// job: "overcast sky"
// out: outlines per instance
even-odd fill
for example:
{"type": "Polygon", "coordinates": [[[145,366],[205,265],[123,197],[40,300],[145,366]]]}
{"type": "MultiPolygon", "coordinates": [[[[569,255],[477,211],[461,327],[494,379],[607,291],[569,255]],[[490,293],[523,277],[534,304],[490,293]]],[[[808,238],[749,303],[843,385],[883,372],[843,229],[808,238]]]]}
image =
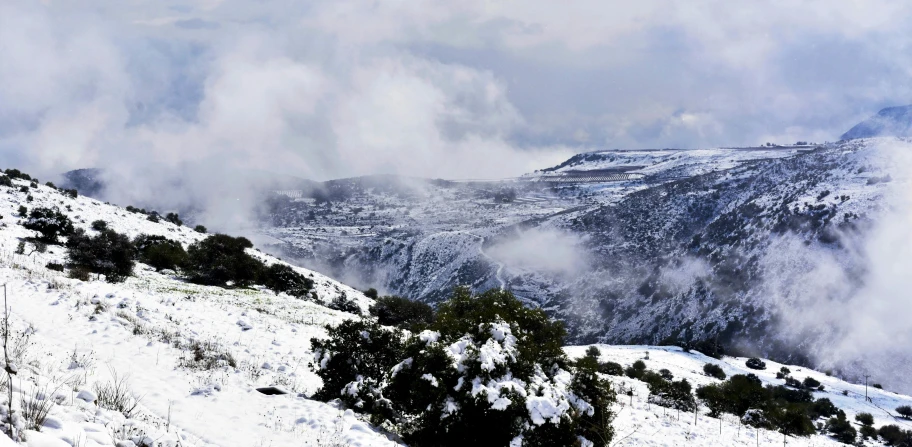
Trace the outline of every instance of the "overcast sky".
{"type": "Polygon", "coordinates": [[[591,0],[549,1],[412,1],[169,0],[4,0],[0,2],[0,163],[46,176],[74,168],[98,166],[133,174],[170,170],[185,173],[217,165],[219,171],[250,168],[320,179],[384,172],[448,178],[506,177],[554,164],[571,153],[609,148],[683,148],[833,140],[855,123],[885,106],[912,103],[909,81],[912,74],[912,14],[908,0],[740,1],[639,1],[591,0]]]}

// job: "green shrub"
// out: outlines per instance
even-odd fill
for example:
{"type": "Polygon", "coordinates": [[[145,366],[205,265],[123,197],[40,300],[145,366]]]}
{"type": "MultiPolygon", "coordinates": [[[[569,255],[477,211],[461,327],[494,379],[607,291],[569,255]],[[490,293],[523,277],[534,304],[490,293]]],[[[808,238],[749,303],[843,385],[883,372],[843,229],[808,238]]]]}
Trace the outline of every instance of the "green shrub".
{"type": "Polygon", "coordinates": [[[745,364],[748,368],[758,370],[766,370],[766,364],[760,359],[755,357],[747,360],[745,364]]]}
{"type": "Polygon", "coordinates": [[[719,366],[715,364],[711,363],[706,363],[703,368],[704,373],[708,376],[713,377],[720,380],[724,380],[726,378],[726,374],[723,369],[719,366]]]}
{"type": "Polygon", "coordinates": [[[24,228],[39,232],[38,240],[50,244],[54,244],[58,243],[58,238],[62,236],[68,236],[73,233],[74,229],[73,225],[69,218],[56,208],[47,208],[41,207],[33,209],[29,214],[29,218],[23,223],[24,228]]]}
{"type": "Polygon", "coordinates": [[[855,419],[857,421],[863,425],[870,426],[874,424],[873,414],[863,412],[856,414],[855,419]]]}
{"type": "Polygon", "coordinates": [[[183,221],[182,221],[177,213],[170,212],[165,215],[165,220],[174,224],[178,226],[182,226],[183,225],[183,221]]]}
{"type": "Polygon", "coordinates": [[[878,436],[878,430],[870,425],[863,425],[858,431],[862,438],[862,439],[877,438],[878,436]]]}
{"type": "Polygon", "coordinates": [[[136,237],[133,242],[136,249],[136,259],[154,268],[158,271],[166,269],[175,270],[179,268],[183,268],[187,261],[187,253],[180,242],[168,239],[163,236],[142,234],[136,237]]]}
{"type": "Polygon", "coordinates": [[[912,418],[912,406],[904,405],[905,406],[900,406],[895,409],[898,414],[903,418],[908,419],[912,418]]]}
{"type": "Polygon", "coordinates": [[[434,310],[428,305],[424,303],[397,296],[385,296],[376,299],[375,304],[370,307],[369,311],[371,315],[375,316],[380,324],[390,326],[396,326],[402,328],[412,328],[425,327],[434,321],[434,310]]]}
{"type": "Polygon", "coordinates": [[[10,177],[6,175],[0,177],[0,186],[14,187],[10,177]]]}
{"type": "Polygon", "coordinates": [[[803,382],[803,387],[811,389],[815,389],[821,386],[821,383],[815,379],[811,377],[806,377],[803,382]]]}
{"type": "Polygon", "coordinates": [[[364,291],[364,295],[369,298],[375,300],[377,300],[379,297],[378,291],[374,288],[370,288],[364,291]]]}
{"type": "Polygon", "coordinates": [[[63,272],[65,267],[61,264],[52,262],[50,262],[45,266],[50,270],[61,272],[63,272]]]}
{"type": "Polygon", "coordinates": [[[391,428],[409,445],[442,447],[472,445],[508,445],[519,438],[525,446],[578,445],[582,436],[598,447],[605,447],[613,436],[610,409],[615,397],[608,383],[599,378],[597,359],[584,356],[573,369],[561,348],[565,333],[562,323],[551,320],[539,309],[528,309],[508,291],[494,290],[475,295],[460,286],[449,300],[440,304],[436,319],[427,329],[400,343],[398,331],[387,331],[377,323],[349,321],[330,331],[329,341],[312,340],[324,387],[315,395],[322,400],[340,399],[348,405],[369,413],[373,423],[391,428]],[[556,414],[539,413],[539,409],[556,409],[556,414]]]}
{"type": "Polygon", "coordinates": [[[224,287],[230,283],[236,287],[246,287],[253,283],[262,267],[262,263],[248,254],[245,250],[254,246],[248,239],[241,237],[234,237],[222,234],[216,234],[190,245],[187,250],[187,259],[185,270],[191,282],[207,285],[216,285],[224,287]]]}
{"type": "Polygon", "coordinates": [[[124,235],[109,229],[104,230],[94,237],[86,234],[84,230],[78,229],[70,237],[66,245],[68,249],[68,259],[71,266],[84,269],[92,273],[103,274],[107,282],[120,282],[132,274],[134,263],[134,256],[135,250],[130,240],[124,235]]]}
{"type": "Polygon", "coordinates": [[[381,380],[392,367],[400,362],[403,347],[401,335],[394,331],[386,330],[377,324],[366,321],[345,320],[337,326],[327,328],[328,339],[313,339],[311,343],[318,369],[317,374],[323,381],[323,386],[313,397],[324,401],[340,398],[350,406],[365,411],[371,411],[379,397],[381,380]]]}
{"type": "Polygon", "coordinates": [[[108,228],[108,224],[106,221],[102,220],[96,220],[91,223],[91,228],[96,231],[102,231],[108,228]]]}
{"type": "Polygon", "coordinates": [[[17,212],[20,217],[27,217],[28,213],[28,209],[24,206],[20,205],[18,208],[17,212]]]}
{"type": "Polygon", "coordinates": [[[809,412],[810,419],[828,418],[833,416],[838,413],[838,408],[827,398],[819,398],[811,406],[809,412]]]}
{"type": "Polygon", "coordinates": [[[262,284],[277,293],[286,293],[291,296],[300,298],[303,297],[311,291],[314,285],[314,281],[297,272],[291,267],[285,264],[278,263],[274,263],[262,270],[262,284]]]}
{"type": "Polygon", "coordinates": [[[3,172],[10,178],[19,179],[29,181],[33,180],[31,176],[17,169],[7,169],[3,172]]]}
{"type": "Polygon", "coordinates": [[[89,281],[91,273],[88,269],[78,266],[74,266],[76,267],[71,268],[68,273],[68,277],[72,279],[76,279],[82,281],[89,281]]]}
{"type": "Polygon", "coordinates": [[[903,447],[912,446],[912,431],[903,430],[896,425],[891,424],[889,425],[884,425],[878,429],[878,434],[885,444],[891,446],[899,446],[903,447]]]}
{"type": "Polygon", "coordinates": [[[361,312],[361,307],[353,300],[348,297],[346,293],[342,293],[333,298],[333,299],[327,307],[336,310],[349,313],[360,314],[361,312]]]}
{"type": "Polygon", "coordinates": [[[857,436],[857,432],[850,422],[846,420],[844,413],[840,412],[840,414],[836,417],[829,419],[826,426],[827,430],[832,436],[835,439],[840,442],[847,444],[854,444],[857,436]]]}
{"type": "Polygon", "coordinates": [[[160,221],[160,217],[158,213],[153,211],[154,212],[149,213],[146,220],[154,223],[159,223],[160,221]]]}
{"type": "Polygon", "coordinates": [[[642,380],[646,372],[646,364],[641,360],[637,360],[629,367],[625,368],[625,375],[631,378],[635,379],[642,380]]]}
{"type": "Polygon", "coordinates": [[[205,226],[201,225],[196,225],[193,230],[199,233],[203,233],[203,234],[207,233],[207,229],[205,226]]]}
{"type": "Polygon", "coordinates": [[[624,376],[624,369],[622,365],[615,362],[610,361],[599,364],[599,372],[610,375],[617,376],[624,376]]]}

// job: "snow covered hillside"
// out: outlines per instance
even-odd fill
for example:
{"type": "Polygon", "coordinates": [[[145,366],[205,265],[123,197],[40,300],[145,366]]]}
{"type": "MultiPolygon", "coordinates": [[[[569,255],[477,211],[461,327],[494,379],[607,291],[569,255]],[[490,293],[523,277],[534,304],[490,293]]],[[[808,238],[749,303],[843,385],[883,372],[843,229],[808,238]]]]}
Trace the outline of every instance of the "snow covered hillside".
{"type": "MultiPolygon", "coordinates": [[[[316,299],[302,300],[263,289],[228,289],[190,284],[172,273],[138,264],[134,275],[121,284],[78,280],[46,267],[49,263],[65,263],[65,248],[51,245],[44,253],[27,241],[23,255],[14,253],[21,242],[35,234],[20,225],[19,207],[58,207],[80,227],[88,230],[95,220],[105,220],[112,229],[133,236],[145,233],[165,236],[189,244],[207,236],[168,222],[151,222],[144,216],[85,197],[72,198],[44,185],[25,189],[30,183],[14,179],[14,187],[0,187],[0,267],[11,313],[11,355],[17,370],[12,382],[14,421],[31,447],[150,446],[390,446],[401,445],[356,413],[307,398],[322,385],[312,366],[311,337],[325,337],[324,325],[360,317],[324,307],[342,294],[356,300],[363,310],[371,303],[361,292],[306,269],[296,269],[314,279],[316,299]],[[48,412],[42,423],[33,416],[36,406],[48,412]]],[[[734,417],[711,418],[704,407],[696,414],[680,414],[649,403],[645,383],[619,376],[607,376],[621,396],[615,407],[615,446],[662,445],[781,445],[782,434],[741,426],[734,417]]],[[[685,378],[696,386],[716,381],[701,372],[705,362],[720,364],[727,374],[756,373],[765,383],[782,384],[774,375],[781,365],[768,361],[766,371],[746,370],[743,358],[726,358],[721,361],[671,347],[598,345],[602,359],[627,366],[642,358],[651,370],[668,369],[677,379],[685,378]]],[[[875,415],[875,426],[893,424],[912,429],[892,411],[896,406],[912,404],[912,398],[882,390],[868,389],[872,401],[864,401],[864,387],[791,365],[794,377],[814,377],[826,387],[814,397],[828,397],[850,417],[863,411],[875,415]]],[[[786,439],[788,445],[838,445],[825,435],[786,439]]],[[[587,346],[566,347],[570,357],[581,357],[587,346]]],[[[0,393],[0,415],[6,415],[6,390],[0,393]]],[[[250,253],[270,263],[280,261],[251,249],[250,253]]],[[[12,442],[0,436],[0,444],[12,442]]]]}
{"type": "MultiPolygon", "coordinates": [[[[907,430],[912,429],[912,421],[900,417],[894,409],[899,406],[912,404],[912,397],[870,387],[849,383],[816,371],[796,366],[767,361],[765,370],[748,369],[745,365],[746,358],[728,357],[718,360],[693,351],[685,352],[676,347],[652,346],[631,346],[591,345],[600,349],[602,361],[612,361],[627,366],[640,359],[651,370],[667,369],[676,380],[685,379],[695,387],[720,382],[702,372],[706,363],[719,365],[729,377],[738,374],[755,374],[766,385],[782,385],[785,381],[776,378],[776,373],[784,366],[791,370],[792,376],[801,379],[809,376],[824,385],[824,391],[814,391],[814,398],[829,398],[836,407],[846,412],[848,421],[854,421],[857,414],[868,413],[874,416],[874,427],[892,424],[907,430]]],[[[680,412],[648,403],[649,390],[644,382],[620,376],[609,376],[619,390],[631,390],[630,396],[620,395],[616,410],[614,446],[666,446],[685,445],[708,446],[753,446],[757,445],[826,446],[844,446],[823,433],[806,437],[785,437],[780,433],[740,424],[736,416],[724,414],[722,418],[710,418],[703,407],[697,414],[680,412]]],[[[571,357],[581,358],[589,346],[572,346],[565,349],[571,357]]],[[[883,445],[881,441],[870,439],[861,443],[866,446],[883,445]]],[[[856,427],[862,426],[853,422],[856,427]]]]}
{"type": "MultiPolygon", "coordinates": [[[[36,393],[54,402],[40,432],[26,431],[29,446],[113,446],[118,439],[129,439],[140,445],[170,446],[395,445],[350,414],[304,397],[321,385],[310,366],[309,338],[324,335],[323,325],[357,317],[321,306],[343,293],[366,307],[370,301],[358,291],[313,272],[297,269],[314,279],[317,302],[296,299],[266,290],[227,289],[194,285],[139,264],[125,283],[83,282],[44,267],[50,262],[63,263],[66,254],[61,246],[50,246],[45,253],[14,254],[21,239],[35,234],[17,224],[19,207],[57,206],[80,227],[87,228],[94,220],[106,220],[112,229],[130,235],[157,234],[188,243],[204,238],[203,234],[166,222],[154,223],[139,215],[86,197],[70,198],[44,185],[20,193],[18,189],[30,183],[14,179],[15,188],[0,187],[0,223],[0,279],[5,284],[12,314],[11,325],[19,372],[13,379],[13,389],[27,401],[36,393]],[[120,383],[140,400],[132,418],[94,405],[98,393],[97,385],[120,383]],[[255,389],[272,386],[289,393],[275,397],[262,394],[255,389]]],[[[269,256],[253,253],[268,262],[280,262],[269,256]]],[[[21,403],[14,393],[14,407],[21,403]]]]}

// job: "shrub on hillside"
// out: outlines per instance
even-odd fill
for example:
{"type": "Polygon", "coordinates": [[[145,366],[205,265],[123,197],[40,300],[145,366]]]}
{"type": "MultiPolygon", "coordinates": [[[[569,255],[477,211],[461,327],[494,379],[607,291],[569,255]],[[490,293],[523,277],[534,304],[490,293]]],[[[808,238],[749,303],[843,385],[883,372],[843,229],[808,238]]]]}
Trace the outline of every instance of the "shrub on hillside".
{"type": "Polygon", "coordinates": [[[610,375],[617,376],[624,376],[624,369],[622,365],[616,362],[608,361],[599,365],[599,372],[610,375]]]}
{"type": "Polygon", "coordinates": [[[630,378],[637,379],[642,379],[646,371],[646,364],[641,360],[637,360],[629,367],[625,368],[624,374],[630,378]]]}
{"type": "Polygon", "coordinates": [[[802,384],[805,388],[812,389],[816,389],[820,387],[821,383],[817,380],[811,377],[806,377],[802,383],[802,384]]]}
{"type": "Polygon", "coordinates": [[[39,232],[38,240],[50,244],[54,244],[58,243],[58,238],[67,236],[73,233],[74,228],[72,223],[68,217],[56,208],[49,208],[42,207],[33,209],[29,214],[29,218],[23,223],[24,228],[39,232]]]}
{"type": "Polygon", "coordinates": [[[184,266],[187,260],[187,253],[180,242],[168,239],[163,236],[142,234],[136,237],[133,243],[136,249],[136,258],[140,261],[154,268],[158,271],[166,269],[175,270],[184,266]]]}
{"type": "Polygon", "coordinates": [[[894,446],[905,447],[912,446],[912,431],[902,429],[898,426],[893,424],[888,425],[884,425],[877,430],[878,434],[887,446],[894,446]]]}
{"type": "Polygon", "coordinates": [[[199,233],[203,233],[203,234],[207,233],[207,229],[205,226],[201,225],[196,225],[193,230],[199,233]]]}
{"type": "Polygon", "coordinates": [[[331,309],[349,313],[360,314],[361,312],[361,307],[355,301],[351,299],[343,292],[332,299],[330,303],[327,307],[331,309]]]}
{"type": "Polygon", "coordinates": [[[313,280],[299,273],[286,264],[275,263],[262,270],[262,284],[277,293],[286,293],[291,296],[298,297],[303,297],[312,290],[314,284],[313,280]]]}
{"type": "Polygon", "coordinates": [[[723,369],[719,366],[715,364],[711,363],[706,363],[703,368],[704,373],[708,376],[713,377],[720,380],[724,380],[726,378],[726,374],[723,369]]]}
{"type": "Polygon", "coordinates": [[[804,389],[792,389],[781,386],[764,385],[754,374],[733,376],[726,382],[704,386],[697,389],[697,397],[710,409],[710,415],[716,417],[723,413],[738,415],[744,423],[757,427],[776,429],[788,435],[805,436],[814,433],[813,419],[831,415],[838,411],[827,398],[815,401],[810,392],[804,389]]]}
{"type": "Polygon", "coordinates": [[[20,205],[18,208],[17,212],[20,217],[27,217],[28,213],[28,209],[24,206],[20,205]]]}
{"type": "Polygon", "coordinates": [[[102,231],[108,228],[108,224],[106,221],[102,220],[96,220],[91,223],[91,228],[96,231],[102,231]]]}
{"type": "Polygon", "coordinates": [[[165,219],[165,220],[174,224],[180,226],[184,223],[183,222],[177,213],[175,213],[171,212],[166,214],[165,219]]]}
{"type": "Polygon", "coordinates": [[[10,178],[19,179],[29,181],[33,180],[31,176],[17,169],[7,169],[3,172],[10,178]]]}
{"type": "Polygon", "coordinates": [[[744,363],[748,368],[758,370],[765,370],[767,365],[763,361],[758,358],[750,358],[744,363]]]}
{"type": "Polygon", "coordinates": [[[836,417],[829,419],[826,425],[826,428],[833,438],[840,442],[847,444],[854,444],[857,436],[857,431],[846,418],[845,413],[840,411],[836,417]]]}
{"type": "Polygon", "coordinates": [[[147,219],[149,221],[155,223],[159,223],[160,221],[160,217],[158,213],[153,211],[154,212],[149,213],[147,219]]]}
{"type": "Polygon", "coordinates": [[[245,249],[254,247],[252,243],[244,237],[234,237],[223,234],[214,234],[201,241],[191,244],[187,250],[187,259],[185,270],[190,281],[199,284],[225,286],[229,283],[236,287],[246,287],[253,283],[257,277],[257,273],[262,267],[262,263],[245,252],[245,249]]]}
{"type": "Polygon", "coordinates": [[[598,362],[589,356],[581,360],[574,371],[561,348],[565,333],[562,323],[550,320],[541,310],[527,308],[509,292],[496,289],[476,296],[464,288],[457,288],[449,300],[440,304],[436,319],[428,329],[404,339],[399,331],[385,329],[377,323],[348,321],[331,330],[329,340],[313,340],[314,352],[324,386],[316,395],[323,400],[339,398],[348,405],[370,414],[373,422],[395,431],[411,446],[507,445],[520,442],[525,446],[572,445],[586,444],[602,447],[613,437],[610,408],[615,398],[609,384],[597,376],[598,362]],[[541,414],[543,407],[553,410],[553,414],[541,414]]]}
{"type": "Polygon", "coordinates": [[[81,268],[93,273],[105,275],[106,282],[120,282],[133,273],[135,248],[128,237],[109,229],[102,230],[95,236],[89,236],[83,229],[78,229],[70,237],[66,245],[68,249],[68,259],[71,266],[75,268],[81,268]]]}
{"type": "Polygon", "coordinates": [[[866,426],[870,426],[874,424],[873,414],[863,412],[856,414],[855,419],[857,421],[861,424],[866,426]]]}
{"type": "Polygon", "coordinates": [[[377,290],[374,288],[369,288],[363,292],[365,296],[371,299],[375,300],[379,298],[379,294],[377,290]]]}
{"type": "Polygon", "coordinates": [[[0,186],[12,187],[13,185],[12,181],[10,177],[6,175],[0,177],[0,186]]]}
{"type": "Polygon", "coordinates": [[[75,189],[62,189],[60,192],[66,196],[74,199],[78,197],[78,191],[75,189]]]}
{"type": "Polygon", "coordinates": [[[394,326],[402,328],[409,328],[428,325],[434,321],[434,310],[427,304],[397,296],[385,296],[377,299],[374,305],[370,307],[369,311],[371,315],[377,317],[378,321],[381,325],[394,326]]]}
{"type": "Polygon", "coordinates": [[[900,406],[895,409],[898,414],[903,418],[908,419],[912,418],[912,406],[904,405],[905,406],[900,406]]]}

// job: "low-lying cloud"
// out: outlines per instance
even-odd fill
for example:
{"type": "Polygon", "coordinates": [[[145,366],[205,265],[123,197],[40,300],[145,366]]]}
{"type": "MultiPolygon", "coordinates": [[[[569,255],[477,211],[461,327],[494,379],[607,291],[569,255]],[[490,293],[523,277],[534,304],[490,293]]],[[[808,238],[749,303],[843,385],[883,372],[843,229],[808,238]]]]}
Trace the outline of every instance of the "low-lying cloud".
{"type": "Polygon", "coordinates": [[[906,391],[912,390],[912,386],[904,372],[912,361],[912,354],[907,345],[912,336],[912,320],[905,314],[912,306],[912,175],[912,143],[881,143],[878,148],[881,162],[893,179],[881,201],[882,207],[866,224],[862,231],[844,234],[840,244],[845,248],[840,250],[808,245],[797,238],[786,235],[774,243],[763,262],[765,273],[763,293],[778,312],[780,320],[777,330],[810,353],[812,359],[825,367],[835,367],[856,378],[870,372],[876,381],[906,391]]]}
{"type": "Polygon", "coordinates": [[[561,230],[544,228],[532,228],[518,233],[498,242],[486,250],[487,254],[496,261],[503,264],[507,271],[515,274],[525,272],[553,274],[579,274],[589,268],[589,261],[582,237],[561,230]]]}

